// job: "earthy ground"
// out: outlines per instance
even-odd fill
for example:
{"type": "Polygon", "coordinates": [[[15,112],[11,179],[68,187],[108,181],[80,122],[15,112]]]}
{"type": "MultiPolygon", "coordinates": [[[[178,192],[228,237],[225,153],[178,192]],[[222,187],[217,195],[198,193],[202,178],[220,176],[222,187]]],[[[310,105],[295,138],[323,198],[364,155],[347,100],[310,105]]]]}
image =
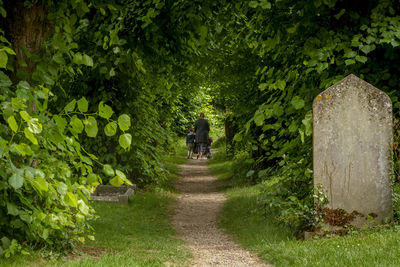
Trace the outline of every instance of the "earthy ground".
{"type": "Polygon", "coordinates": [[[173,216],[172,221],[174,227],[180,234],[182,239],[186,241],[188,247],[194,255],[194,259],[188,264],[192,266],[269,266],[261,262],[258,258],[235,243],[224,233],[222,229],[217,228],[217,215],[225,199],[225,195],[217,190],[216,178],[211,175],[207,167],[206,160],[190,160],[181,167],[181,179],[175,183],[176,188],[182,193],[178,196],[178,203],[173,216]]]}

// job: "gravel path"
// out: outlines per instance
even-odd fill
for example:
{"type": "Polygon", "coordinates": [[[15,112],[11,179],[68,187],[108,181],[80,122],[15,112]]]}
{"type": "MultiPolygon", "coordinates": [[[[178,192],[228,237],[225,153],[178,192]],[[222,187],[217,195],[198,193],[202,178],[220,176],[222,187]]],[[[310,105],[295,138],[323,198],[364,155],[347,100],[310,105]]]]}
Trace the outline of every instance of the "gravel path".
{"type": "Polygon", "coordinates": [[[207,167],[206,160],[190,160],[181,166],[181,179],[175,183],[176,188],[182,193],[177,196],[178,202],[173,215],[172,220],[173,227],[177,230],[195,257],[189,264],[194,266],[270,266],[261,262],[257,257],[236,244],[220,229],[216,227],[217,215],[223,203],[226,199],[224,194],[217,191],[216,178],[211,175],[207,167]]]}

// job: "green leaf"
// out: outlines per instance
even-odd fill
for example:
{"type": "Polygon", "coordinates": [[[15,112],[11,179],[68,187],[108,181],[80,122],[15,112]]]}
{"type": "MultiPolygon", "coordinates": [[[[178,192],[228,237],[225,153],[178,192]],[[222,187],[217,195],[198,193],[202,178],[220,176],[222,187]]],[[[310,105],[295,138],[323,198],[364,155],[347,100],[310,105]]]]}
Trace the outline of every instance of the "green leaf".
{"type": "Polygon", "coordinates": [[[9,87],[13,84],[12,83],[9,77],[5,74],[3,73],[5,72],[0,71],[0,87],[9,87]]]}
{"type": "Polygon", "coordinates": [[[109,119],[112,115],[114,113],[111,107],[103,103],[103,101],[102,100],[99,104],[98,109],[99,107],[99,116],[106,119],[109,119]]]}
{"type": "Polygon", "coordinates": [[[301,137],[301,141],[303,144],[305,140],[304,139],[304,131],[301,129],[299,129],[300,137],[301,137]]]}
{"type": "Polygon", "coordinates": [[[118,123],[119,127],[122,131],[126,131],[130,128],[131,124],[130,118],[129,115],[125,114],[123,114],[118,117],[118,123]]]}
{"type": "Polygon", "coordinates": [[[116,186],[120,186],[124,184],[123,178],[122,180],[119,176],[116,176],[110,180],[109,183],[112,185],[116,186]]]}
{"type": "Polygon", "coordinates": [[[262,126],[264,123],[265,117],[263,112],[257,112],[254,117],[254,121],[257,126],[262,126]]]}
{"type": "Polygon", "coordinates": [[[75,108],[76,102],[76,100],[74,99],[66,105],[64,109],[66,113],[73,112],[75,108]]]}
{"type": "Polygon", "coordinates": [[[271,3],[269,1],[265,0],[261,0],[260,2],[260,6],[264,9],[271,9],[271,3]]]}
{"type": "Polygon", "coordinates": [[[44,192],[48,191],[48,184],[45,178],[40,177],[35,180],[35,181],[38,186],[38,190],[39,189],[44,192]]]}
{"type": "Polygon", "coordinates": [[[85,201],[79,200],[78,203],[79,204],[78,207],[82,214],[87,215],[89,214],[89,207],[83,202],[85,201]]]}
{"type": "Polygon", "coordinates": [[[20,175],[16,173],[15,173],[8,179],[8,183],[16,190],[22,187],[24,182],[24,178],[20,175]]]}
{"type": "Polygon", "coordinates": [[[54,115],[53,118],[55,121],[58,128],[61,133],[63,133],[68,123],[66,119],[58,115],[54,115]]]}
{"type": "Polygon", "coordinates": [[[361,51],[365,53],[366,54],[367,54],[372,51],[376,48],[375,45],[365,45],[361,47],[361,51]]]}
{"type": "Polygon", "coordinates": [[[19,113],[21,117],[25,122],[28,122],[33,118],[24,110],[20,111],[19,113]]]}
{"type": "Polygon", "coordinates": [[[76,133],[81,133],[83,131],[84,127],[83,123],[82,122],[78,117],[74,116],[73,116],[70,122],[70,124],[72,128],[72,130],[76,133]]]}
{"type": "Polygon", "coordinates": [[[25,127],[24,130],[25,137],[29,140],[35,145],[38,145],[38,142],[36,138],[32,132],[30,131],[29,131],[28,127],[25,127]]]}
{"type": "Polygon", "coordinates": [[[357,56],[357,53],[354,51],[349,49],[344,55],[344,57],[349,58],[353,58],[357,56]]]}
{"type": "Polygon", "coordinates": [[[346,60],[345,61],[346,66],[347,65],[351,65],[356,63],[354,59],[348,59],[346,60]]]}
{"type": "Polygon", "coordinates": [[[278,80],[276,83],[277,88],[281,90],[284,90],[286,86],[286,82],[283,80],[278,80]]]}
{"type": "Polygon", "coordinates": [[[299,109],[303,108],[305,105],[305,101],[298,96],[295,96],[291,101],[292,106],[296,109],[298,110],[299,109]]]}
{"type": "Polygon", "coordinates": [[[68,192],[64,197],[64,200],[67,205],[71,206],[76,208],[78,204],[78,200],[77,196],[73,193],[72,192],[68,192]]]}
{"type": "Polygon", "coordinates": [[[258,7],[259,3],[256,1],[251,1],[250,0],[249,5],[251,8],[255,8],[258,7]]]}
{"type": "Polygon", "coordinates": [[[25,100],[23,98],[17,97],[16,98],[12,98],[11,101],[12,107],[17,110],[22,109],[27,107],[26,103],[25,105],[25,100]]]}
{"type": "Polygon", "coordinates": [[[108,176],[114,176],[115,174],[114,170],[111,165],[107,164],[106,163],[103,167],[103,172],[108,176]]]}
{"type": "MultiPolygon", "coordinates": [[[[17,216],[19,213],[18,207],[13,203],[7,202],[7,213],[14,216],[17,216]]],[[[3,240],[2,238],[2,241],[4,244],[3,240]]]]}
{"type": "Polygon", "coordinates": [[[23,156],[29,155],[27,156],[29,156],[33,154],[33,152],[29,145],[28,145],[24,143],[19,143],[21,144],[14,144],[13,147],[15,149],[23,156]]]}
{"type": "Polygon", "coordinates": [[[77,101],[78,108],[80,112],[84,113],[88,111],[88,102],[85,97],[82,97],[81,99],[77,101]]]}
{"type": "Polygon", "coordinates": [[[18,125],[16,121],[14,116],[10,116],[7,120],[8,124],[12,131],[17,132],[18,129],[18,125]]]}
{"type": "Polygon", "coordinates": [[[133,185],[131,181],[128,179],[127,178],[123,172],[119,170],[115,170],[116,174],[116,176],[117,176],[123,180],[125,184],[132,185],[133,185]]]}
{"type": "Polygon", "coordinates": [[[89,56],[85,54],[84,53],[82,60],[82,64],[84,64],[84,65],[93,67],[93,59],[89,56]]]}
{"type": "Polygon", "coordinates": [[[85,131],[88,137],[96,137],[98,132],[98,128],[96,119],[92,116],[89,116],[88,119],[84,120],[85,127],[85,131]]]}
{"type": "Polygon", "coordinates": [[[367,61],[367,57],[363,56],[356,56],[356,60],[360,62],[365,63],[367,61]]]}
{"type": "Polygon", "coordinates": [[[97,183],[98,183],[98,176],[95,174],[94,173],[90,173],[87,177],[87,184],[90,185],[97,183]]]}
{"type": "Polygon", "coordinates": [[[114,136],[116,134],[117,128],[118,126],[116,122],[113,121],[109,123],[105,126],[104,131],[107,136],[114,136]]]}
{"type": "Polygon", "coordinates": [[[8,54],[7,56],[6,52],[2,51],[0,51],[0,68],[6,68],[8,59],[8,54]]]}
{"type": "Polygon", "coordinates": [[[127,179],[126,178],[125,174],[121,171],[119,170],[115,170],[116,176],[117,176],[123,179],[127,179]]]}
{"type": "Polygon", "coordinates": [[[129,148],[131,144],[132,138],[131,134],[127,133],[120,135],[119,139],[119,143],[122,148],[127,149],[129,148]]]}
{"type": "Polygon", "coordinates": [[[306,129],[305,134],[307,135],[305,136],[310,136],[312,132],[312,113],[310,110],[305,116],[305,117],[302,121],[303,125],[305,125],[306,129]]]}
{"type": "Polygon", "coordinates": [[[32,118],[28,123],[28,127],[29,131],[30,131],[35,134],[38,134],[42,132],[42,125],[37,118],[32,118]]]}
{"type": "Polygon", "coordinates": [[[78,64],[78,65],[83,64],[83,57],[81,53],[79,52],[77,53],[75,53],[73,57],[73,63],[78,64]]]}

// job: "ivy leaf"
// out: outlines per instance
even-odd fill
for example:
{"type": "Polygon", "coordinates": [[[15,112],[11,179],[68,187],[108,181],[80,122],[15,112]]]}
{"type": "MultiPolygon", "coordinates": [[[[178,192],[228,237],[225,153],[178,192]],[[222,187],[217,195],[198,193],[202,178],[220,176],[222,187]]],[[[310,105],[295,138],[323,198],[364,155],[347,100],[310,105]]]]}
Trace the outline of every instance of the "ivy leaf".
{"type": "Polygon", "coordinates": [[[367,54],[376,48],[375,45],[371,44],[373,45],[365,45],[361,47],[361,51],[365,53],[366,54],[367,54]]]}
{"type": "Polygon", "coordinates": [[[99,116],[106,119],[109,119],[112,115],[114,113],[111,107],[103,103],[105,102],[101,101],[99,104],[98,108],[99,110],[99,116]]]}
{"type": "Polygon", "coordinates": [[[298,96],[295,96],[291,101],[292,106],[297,110],[303,108],[305,104],[305,101],[298,96]]]}
{"type": "Polygon", "coordinates": [[[22,187],[22,186],[24,182],[24,178],[20,175],[16,173],[15,173],[8,179],[8,183],[16,190],[22,187]]]}
{"type": "Polygon", "coordinates": [[[33,143],[34,145],[38,145],[38,141],[37,140],[33,133],[27,128],[29,127],[25,127],[24,130],[25,137],[33,143]]]}
{"type": "Polygon", "coordinates": [[[131,124],[130,118],[129,115],[125,114],[123,114],[118,117],[118,123],[119,127],[122,131],[126,131],[130,128],[131,124]]]}
{"type": "Polygon", "coordinates": [[[75,116],[73,116],[70,122],[70,124],[72,128],[72,130],[76,133],[81,133],[83,131],[84,127],[84,126],[81,120],[75,116]]]}
{"type": "Polygon", "coordinates": [[[106,163],[103,167],[103,172],[108,176],[114,176],[115,174],[114,170],[111,165],[107,164],[106,163]]]}
{"type": "Polygon", "coordinates": [[[127,149],[129,148],[131,144],[132,138],[131,134],[127,133],[120,135],[119,139],[119,143],[122,148],[127,149]]]}
{"type": "Polygon", "coordinates": [[[85,127],[85,131],[89,138],[90,137],[96,137],[98,132],[98,128],[96,119],[92,116],[89,116],[88,119],[84,120],[85,127]]]}
{"type": "Polygon", "coordinates": [[[17,132],[18,129],[18,125],[16,121],[14,116],[10,116],[7,120],[8,124],[12,131],[17,132]]]}
{"type": "Polygon", "coordinates": [[[109,123],[105,126],[104,131],[107,136],[114,136],[116,134],[117,128],[118,126],[116,122],[113,121],[109,123]]]}
{"type": "Polygon", "coordinates": [[[78,108],[80,112],[84,113],[88,111],[88,102],[85,97],[82,97],[81,99],[77,101],[78,108]]]}

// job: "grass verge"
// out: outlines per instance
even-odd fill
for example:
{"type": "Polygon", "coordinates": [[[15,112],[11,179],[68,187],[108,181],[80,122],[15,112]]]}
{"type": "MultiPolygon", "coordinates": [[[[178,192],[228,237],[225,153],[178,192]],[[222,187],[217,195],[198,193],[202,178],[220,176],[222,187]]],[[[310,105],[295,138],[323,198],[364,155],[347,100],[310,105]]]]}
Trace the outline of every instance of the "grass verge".
{"type": "MultiPolygon", "coordinates": [[[[335,236],[304,241],[296,239],[293,233],[285,226],[276,224],[273,219],[273,215],[267,218],[256,211],[258,191],[257,185],[232,188],[226,190],[228,198],[220,215],[219,226],[226,229],[236,242],[240,243],[246,248],[258,254],[262,260],[269,262],[277,266],[400,266],[400,226],[384,227],[378,227],[355,231],[343,237],[335,236]]],[[[210,167],[214,174],[226,181],[230,174],[231,170],[223,168],[228,167],[230,163],[214,161],[211,162],[210,167]]],[[[230,183],[224,181],[225,185],[230,183]]]]}
{"type": "MultiPolygon", "coordinates": [[[[0,266],[128,266],[184,266],[186,261],[191,255],[170,225],[170,216],[172,207],[175,201],[169,189],[165,189],[159,188],[137,193],[131,199],[129,205],[125,205],[98,203],[92,203],[99,216],[92,224],[96,232],[94,241],[90,241],[77,249],[78,253],[61,258],[56,255],[52,256],[48,251],[36,251],[26,256],[20,255],[5,259],[0,259],[0,266]],[[44,253],[48,257],[43,257],[44,253]]],[[[186,159],[181,155],[185,152],[180,148],[176,154],[165,157],[165,166],[169,173],[163,186],[171,186],[171,180],[176,179],[179,168],[175,165],[183,163],[186,159]]]]}

